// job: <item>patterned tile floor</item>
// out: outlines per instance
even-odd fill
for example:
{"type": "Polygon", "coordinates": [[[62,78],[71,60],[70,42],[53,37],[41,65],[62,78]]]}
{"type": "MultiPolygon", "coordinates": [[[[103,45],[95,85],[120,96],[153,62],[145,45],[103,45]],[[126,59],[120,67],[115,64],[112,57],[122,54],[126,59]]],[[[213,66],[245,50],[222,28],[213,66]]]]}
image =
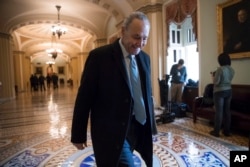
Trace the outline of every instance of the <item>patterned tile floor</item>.
{"type": "MultiPolygon", "coordinates": [[[[77,166],[84,167],[91,167],[95,166],[95,161],[91,144],[90,135],[88,142],[89,147],[81,151],[76,150],[70,143],[70,131],[73,106],[77,90],[66,87],[55,90],[48,90],[44,92],[29,92],[19,93],[16,99],[0,103],[0,167],[18,166],[41,167],[54,167],[58,166],[67,167],[73,167],[77,166]]],[[[153,137],[154,141],[154,167],[183,167],[188,166],[192,167],[205,166],[225,166],[229,166],[229,154],[231,150],[248,150],[248,137],[240,134],[233,133],[233,136],[216,138],[207,133],[213,128],[203,120],[199,120],[197,124],[193,124],[191,117],[191,113],[188,113],[188,117],[182,118],[176,118],[173,123],[161,124],[158,125],[159,134],[153,137]]],[[[135,166],[138,167],[145,166],[139,155],[135,152],[134,154],[135,166]]]]}

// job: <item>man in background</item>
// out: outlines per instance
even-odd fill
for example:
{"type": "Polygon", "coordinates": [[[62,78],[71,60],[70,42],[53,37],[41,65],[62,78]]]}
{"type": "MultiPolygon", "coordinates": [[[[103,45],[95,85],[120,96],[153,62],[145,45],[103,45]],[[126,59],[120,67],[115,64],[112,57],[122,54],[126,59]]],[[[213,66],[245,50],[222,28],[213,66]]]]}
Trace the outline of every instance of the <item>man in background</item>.
{"type": "Polygon", "coordinates": [[[187,76],[186,67],[184,65],[184,61],[183,59],[179,59],[178,63],[173,65],[170,71],[171,79],[171,101],[177,103],[181,103],[182,101],[182,95],[184,88],[187,76]]]}
{"type": "Polygon", "coordinates": [[[46,90],[45,85],[45,78],[42,73],[41,75],[40,73],[39,80],[40,91],[45,91],[46,90]]]}

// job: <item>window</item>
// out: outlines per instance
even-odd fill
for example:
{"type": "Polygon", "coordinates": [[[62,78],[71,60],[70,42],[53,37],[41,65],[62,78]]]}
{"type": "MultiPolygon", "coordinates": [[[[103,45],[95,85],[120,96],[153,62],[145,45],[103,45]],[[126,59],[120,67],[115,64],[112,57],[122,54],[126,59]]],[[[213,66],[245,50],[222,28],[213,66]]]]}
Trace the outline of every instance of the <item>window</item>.
{"type": "Polygon", "coordinates": [[[188,29],[187,30],[187,43],[191,43],[195,42],[195,36],[191,28],[190,28],[188,29]]]}
{"type": "Polygon", "coordinates": [[[180,58],[184,59],[184,65],[186,66],[187,70],[187,80],[190,79],[197,81],[199,80],[199,56],[197,50],[197,43],[195,39],[195,36],[193,32],[192,22],[191,18],[187,18],[181,26],[179,26],[173,23],[170,24],[169,29],[169,35],[170,33],[169,40],[170,44],[168,48],[167,65],[167,70],[166,74],[169,74],[171,69],[172,65],[177,63],[180,58]]]}
{"type": "Polygon", "coordinates": [[[179,29],[176,25],[172,24],[170,26],[170,33],[171,31],[170,36],[170,45],[180,45],[181,43],[181,29],[179,29]]]}

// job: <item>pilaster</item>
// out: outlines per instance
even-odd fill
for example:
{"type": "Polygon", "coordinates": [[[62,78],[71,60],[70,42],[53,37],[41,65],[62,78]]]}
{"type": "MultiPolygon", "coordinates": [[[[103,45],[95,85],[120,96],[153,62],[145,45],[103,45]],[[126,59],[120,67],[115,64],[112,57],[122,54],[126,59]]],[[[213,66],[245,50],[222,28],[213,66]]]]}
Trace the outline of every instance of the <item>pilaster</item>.
{"type": "Polygon", "coordinates": [[[11,42],[11,36],[8,34],[0,33],[0,80],[1,84],[0,89],[0,102],[6,100],[15,98],[15,86],[14,77],[13,58],[13,54],[11,42]]]}
{"type": "Polygon", "coordinates": [[[150,33],[149,37],[148,42],[144,49],[150,56],[151,60],[151,70],[152,86],[153,94],[156,104],[156,105],[160,105],[160,92],[158,79],[160,79],[164,76],[163,71],[165,59],[164,58],[164,49],[163,43],[164,39],[163,30],[163,21],[162,8],[162,4],[150,4],[143,7],[138,10],[144,12],[148,17],[150,21],[151,25],[150,33]]]}
{"type": "Polygon", "coordinates": [[[80,52],[78,56],[79,61],[78,62],[78,78],[81,79],[82,74],[86,60],[88,56],[89,52],[80,52]]]}
{"type": "Polygon", "coordinates": [[[14,72],[15,84],[18,88],[18,91],[24,91],[25,87],[24,74],[24,70],[23,72],[24,66],[23,68],[24,64],[24,52],[22,51],[16,51],[12,52],[14,53],[13,59],[14,63],[14,72]]]}

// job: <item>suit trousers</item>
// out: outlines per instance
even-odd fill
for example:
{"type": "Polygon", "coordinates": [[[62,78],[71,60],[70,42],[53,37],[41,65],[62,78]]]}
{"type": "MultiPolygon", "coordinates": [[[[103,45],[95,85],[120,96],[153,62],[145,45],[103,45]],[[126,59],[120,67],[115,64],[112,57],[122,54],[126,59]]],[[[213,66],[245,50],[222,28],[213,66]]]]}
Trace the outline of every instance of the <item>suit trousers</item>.
{"type": "Polygon", "coordinates": [[[118,167],[134,167],[133,152],[138,146],[139,142],[140,144],[140,139],[142,139],[144,135],[144,133],[145,125],[141,125],[137,120],[136,122],[135,116],[133,116],[131,121],[129,129],[128,134],[124,143],[122,151],[120,157],[120,159],[118,167]]]}

